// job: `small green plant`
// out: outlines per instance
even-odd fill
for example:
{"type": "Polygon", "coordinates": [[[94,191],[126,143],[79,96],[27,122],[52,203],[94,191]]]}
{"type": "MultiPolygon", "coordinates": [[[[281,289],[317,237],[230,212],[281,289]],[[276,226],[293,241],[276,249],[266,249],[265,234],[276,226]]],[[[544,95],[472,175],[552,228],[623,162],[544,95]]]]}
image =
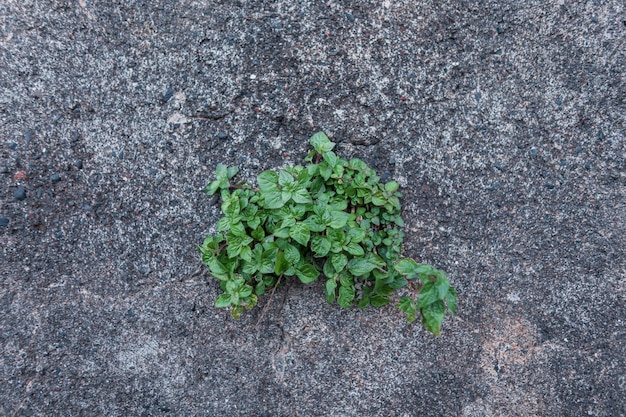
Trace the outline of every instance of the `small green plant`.
{"type": "Polygon", "coordinates": [[[285,279],[296,277],[304,284],[312,283],[321,276],[325,277],[324,291],[328,302],[336,301],[342,308],[371,306],[379,307],[389,303],[395,290],[406,288],[411,295],[402,296],[396,306],[406,314],[408,322],[413,322],[420,313],[424,327],[438,336],[446,308],[454,314],[456,310],[456,292],[450,285],[445,272],[400,256],[403,238],[399,185],[395,180],[382,184],[375,172],[360,159],[344,160],[333,152],[334,145],[323,132],[317,132],[310,140],[313,149],[304,160],[309,164],[265,171],[258,175],[256,189],[244,182],[232,182],[239,169],[219,164],[216,169],[216,179],[208,184],[206,191],[209,195],[220,194],[223,216],[217,223],[218,234],[206,238],[199,250],[212,275],[219,280],[222,293],[215,302],[215,307],[230,307],[233,318],[239,318],[244,310],[255,308],[259,296],[276,287],[285,279]]]}

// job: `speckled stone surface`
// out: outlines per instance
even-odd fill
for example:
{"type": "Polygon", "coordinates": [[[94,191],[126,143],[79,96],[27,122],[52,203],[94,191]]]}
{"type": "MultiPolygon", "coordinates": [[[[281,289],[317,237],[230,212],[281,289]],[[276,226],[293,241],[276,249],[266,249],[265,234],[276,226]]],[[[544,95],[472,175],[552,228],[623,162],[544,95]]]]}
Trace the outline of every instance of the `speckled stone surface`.
{"type": "Polygon", "coordinates": [[[626,10],[622,0],[574,1],[305,1],[75,0],[5,0],[0,3],[0,415],[15,416],[611,416],[626,416],[626,10]],[[325,130],[343,157],[359,157],[402,185],[407,254],[445,269],[459,292],[459,315],[446,321],[440,339],[404,322],[396,308],[346,311],[324,302],[321,285],[288,284],[258,308],[237,321],[212,306],[219,290],[202,266],[194,246],[213,231],[220,212],[202,192],[218,162],[240,166],[242,178],[252,179],[263,170],[303,160],[311,133],[325,130]]]}

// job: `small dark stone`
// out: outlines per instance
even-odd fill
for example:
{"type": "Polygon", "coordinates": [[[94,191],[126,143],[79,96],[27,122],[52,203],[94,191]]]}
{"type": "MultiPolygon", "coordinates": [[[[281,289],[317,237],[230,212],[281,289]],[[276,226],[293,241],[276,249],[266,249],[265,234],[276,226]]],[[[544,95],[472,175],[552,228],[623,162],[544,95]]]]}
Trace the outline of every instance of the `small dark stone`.
{"type": "Polygon", "coordinates": [[[598,139],[601,140],[601,141],[605,139],[605,136],[602,130],[600,130],[598,134],[598,139]]]}
{"type": "Polygon", "coordinates": [[[34,134],[34,132],[30,129],[26,129],[24,133],[24,138],[27,142],[31,140],[34,134]]]}
{"type": "Polygon", "coordinates": [[[61,180],[61,178],[59,174],[55,173],[50,176],[50,180],[54,182],[57,182],[61,180]]]}
{"type": "Polygon", "coordinates": [[[18,146],[16,142],[12,142],[9,144],[9,148],[12,150],[16,150],[18,146]]]}
{"type": "Polygon", "coordinates": [[[553,183],[547,182],[545,185],[546,188],[550,189],[554,189],[555,187],[555,185],[553,183]]]}
{"type": "Polygon", "coordinates": [[[223,140],[228,138],[228,133],[224,131],[220,131],[218,134],[218,138],[223,140]]]}
{"type": "Polygon", "coordinates": [[[78,159],[73,161],[73,164],[76,169],[82,169],[83,165],[83,164],[82,160],[78,159]]]}
{"type": "Polygon", "coordinates": [[[20,201],[25,199],[26,197],[26,190],[22,187],[17,187],[14,191],[13,195],[15,199],[20,200],[20,201]]]}
{"type": "Polygon", "coordinates": [[[381,177],[381,181],[383,182],[387,182],[390,178],[390,174],[388,172],[384,172],[381,177]]]}
{"type": "Polygon", "coordinates": [[[78,142],[80,138],[80,133],[76,132],[74,132],[71,134],[71,138],[72,142],[78,142]]]}
{"type": "Polygon", "coordinates": [[[1,216],[0,219],[0,227],[7,227],[9,223],[9,219],[7,217],[1,216]]]}
{"type": "Polygon", "coordinates": [[[532,148],[530,151],[531,156],[536,156],[538,154],[538,150],[536,148],[532,148]]]}
{"type": "Polygon", "coordinates": [[[597,17],[596,16],[592,16],[591,19],[592,22],[594,23],[598,23],[599,21],[597,17]]]}
{"type": "Polygon", "coordinates": [[[504,33],[505,29],[504,29],[503,25],[498,25],[496,29],[497,33],[500,34],[504,33]]]}
{"type": "Polygon", "coordinates": [[[568,164],[566,160],[565,161],[564,159],[560,161],[560,165],[563,167],[567,167],[568,164]]]}
{"type": "Polygon", "coordinates": [[[563,98],[560,97],[556,99],[555,102],[556,104],[560,106],[563,102],[563,98]]]}
{"type": "Polygon", "coordinates": [[[355,21],[355,17],[352,13],[346,12],[346,14],[345,15],[348,21],[353,22],[355,21]]]}
{"type": "Polygon", "coordinates": [[[581,146],[577,146],[575,149],[576,154],[578,154],[582,152],[583,148],[581,146]]]}
{"type": "Polygon", "coordinates": [[[491,190],[496,190],[500,188],[500,183],[498,181],[494,181],[496,182],[493,182],[491,186],[491,190]]]}
{"type": "Polygon", "coordinates": [[[475,99],[477,102],[481,100],[482,96],[481,92],[476,92],[474,95],[475,99]]]}
{"type": "Polygon", "coordinates": [[[62,231],[56,231],[55,233],[55,237],[60,240],[61,239],[65,236],[63,235],[62,231]]]}
{"type": "Polygon", "coordinates": [[[584,169],[590,170],[592,166],[590,162],[586,162],[584,166],[586,168],[584,169]]]}
{"type": "Polygon", "coordinates": [[[497,169],[501,171],[503,171],[503,167],[501,163],[499,161],[495,161],[497,162],[494,162],[493,166],[497,169]]]}
{"type": "Polygon", "coordinates": [[[395,157],[391,157],[389,160],[389,162],[391,165],[395,165],[396,163],[396,159],[395,157]]]}
{"type": "Polygon", "coordinates": [[[76,203],[74,202],[76,201],[70,200],[68,203],[69,206],[71,207],[75,206],[76,203]]]}
{"type": "Polygon", "coordinates": [[[121,150],[118,154],[118,158],[121,160],[125,159],[124,158],[124,152],[122,151],[121,150]]]}
{"type": "Polygon", "coordinates": [[[162,102],[165,103],[166,103],[173,97],[174,91],[172,87],[168,87],[165,92],[162,98],[162,102]]]}
{"type": "Polygon", "coordinates": [[[91,210],[91,206],[88,204],[84,204],[82,208],[84,209],[82,210],[89,211],[91,210]]]}
{"type": "Polygon", "coordinates": [[[149,169],[149,174],[154,175],[155,175],[159,172],[157,171],[159,170],[153,168],[149,169]]]}

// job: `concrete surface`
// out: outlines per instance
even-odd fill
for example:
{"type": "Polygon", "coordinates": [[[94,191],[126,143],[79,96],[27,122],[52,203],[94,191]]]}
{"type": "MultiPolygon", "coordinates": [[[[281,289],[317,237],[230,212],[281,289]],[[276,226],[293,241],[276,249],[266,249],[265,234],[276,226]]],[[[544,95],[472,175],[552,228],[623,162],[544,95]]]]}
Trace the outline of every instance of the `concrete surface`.
{"type": "Polygon", "coordinates": [[[498,0],[350,1],[2,0],[0,10],[0,416],[626,416],[626,12],[623,0],[569,1],[498,0]],[[259,308],[235,322],[213,306],[218,286],[205,275],[194,246],[213,230],[219,214],[202,191],[218,162],[241,166],[243,178],[252,178],[262,170],[302,161],[310,134],[323,129],[338,143],[337,152],[344,157],[357,156],[402,184],[407,254],[447,270],[460,295],[459,316],[445,322],[441,339],[405,322],[395,308],[345,311],[325,303],[320,285],[289,284],[277,292],[264,317],[259,308]]]}

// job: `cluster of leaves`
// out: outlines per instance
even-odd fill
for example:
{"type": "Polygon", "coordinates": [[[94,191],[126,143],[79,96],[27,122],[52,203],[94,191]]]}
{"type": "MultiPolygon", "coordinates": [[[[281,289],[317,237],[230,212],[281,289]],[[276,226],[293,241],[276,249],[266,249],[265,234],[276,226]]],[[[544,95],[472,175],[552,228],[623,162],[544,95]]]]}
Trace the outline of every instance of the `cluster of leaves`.
{"type": "Polygon", "coordinates": [[[456,292],[450,285],[444,272],[401,256],[403,237],[399,185],[395,180],[382,184],[375,172],[359,159],[344,160],[333,152],[334,145],[323,132],[318,132],[309,140],[314,149],[306,157],[307,166],[286,167],[277,171],[266,170],[257,176],[257,189],[244,182],[235,183],[231,180],[238,172],[237,168],[218,164],[215,179],[205,189],[209,195],[220,194],[223,216],[217,223],[218,234],[206,238],[199,250],[212,275],[219,280],[223,293],[216,300],[215,307],[230,307],[233,317],[238,318],[244,310],[255,306],[260,295],[280,284],[282,279],[295,277],[307,285],[323,275],[326,300],[347,308],[356,305],[361,308],[388,304],[394,291],[407,287],[411,296],[401,297],[397,305],[407,316],[409,322],[415,321],[419,310],[425,328],[438,336],[446,308],[456,313],[456,292]]]}

